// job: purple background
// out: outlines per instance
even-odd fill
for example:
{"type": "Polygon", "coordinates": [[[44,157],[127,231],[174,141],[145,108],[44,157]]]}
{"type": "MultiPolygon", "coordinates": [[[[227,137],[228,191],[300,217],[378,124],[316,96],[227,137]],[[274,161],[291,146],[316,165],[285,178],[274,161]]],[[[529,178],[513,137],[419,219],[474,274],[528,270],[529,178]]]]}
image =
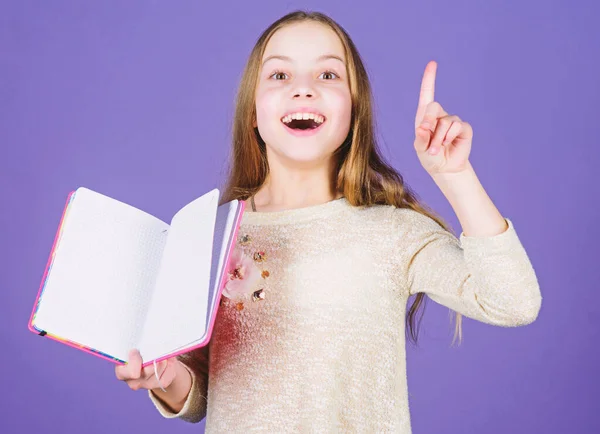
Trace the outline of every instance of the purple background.
{"type": "Polygon", "coordinates": [[[272,1],[232,2],[82,1],[21,1],[3,2],[0,11],[0,222],[2,227],[0,262],[0,433],[202,432],[204,426],[162,419],[142,392],[134,392],[114,377],[113,364],[28,332],[27,324],[68,191],[82,185],[122,200],[166,220],[188,202],[223,181],[230,136],[234,94],[244,64],[258,34],[273,20],[298,7],[324,11],[340,22],[352,35],[371,73],[384,152],[421,196],[458,229],[458,223],[448,203],[420,166],[413,150],[413,123],[422,71],[430,58],[439,61],[436,99],[450,112],[471,123],[475,132],[471,161],[488,192],[504,215],[511,218],[536,268],[544,299],[540,317],[532,325],[507,330],[464,319],[464,345],[450,349],[452,332],[447,309],[428,301],[419,348],[408,347],[409,394],[414,433],[600,433],[598,413],[599,294],[598,289],[599,194],[598,167],[599,32],[596,23],[600,10],[595,1],[367,1],[349,8],[347,1],[272,1]]]}

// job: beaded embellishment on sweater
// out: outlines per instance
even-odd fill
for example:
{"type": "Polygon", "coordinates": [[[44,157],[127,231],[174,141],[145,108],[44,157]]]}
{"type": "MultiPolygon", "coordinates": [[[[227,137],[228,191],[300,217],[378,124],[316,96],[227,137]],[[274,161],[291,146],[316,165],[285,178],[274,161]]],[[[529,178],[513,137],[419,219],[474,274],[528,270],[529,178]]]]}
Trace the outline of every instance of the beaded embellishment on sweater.
{"type": "MultiPolygon", "coordinates": [[[[252,249],[251,237],[248,235],[242,235],[239,240],[232,253],[231,258],[228,264],[227,277],[227,281],[223,290],[223,296],[231,301],[237,310],[241,311],[251,303],[261,301],[265,299],[265,292],[264,287],[265,281],[270,275],[269,271],[263,268],[268,256],[265,251],[252,249]]],[[[220,303],[223,305],[223,298],[220,303]]]]}

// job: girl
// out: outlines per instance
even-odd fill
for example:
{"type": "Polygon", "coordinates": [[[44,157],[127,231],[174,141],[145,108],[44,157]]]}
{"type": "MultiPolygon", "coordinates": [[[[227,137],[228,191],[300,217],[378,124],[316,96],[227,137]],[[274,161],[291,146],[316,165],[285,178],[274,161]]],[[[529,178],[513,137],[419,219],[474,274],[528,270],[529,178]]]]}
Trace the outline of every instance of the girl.
{"type": "Polygon", "coordinates": [[[320,13],[293,12],[276,21],[260,37],[251,54],[241,82],[234,121],[232,167],[223,200],[244,199],[248,206],[240,229],[236,253],[209,346],[142,370],[139,353],[132,351],[127,365],[116,367],[116,375],[133,389],[148,389],[150,398],[164,417],[196,422],[206,417],[206,433],[263,432],[378,432],[411,433],[405,359],[405,330],[416,343],[416,314],[426,295],[457,313],[455,336],[461,339],[461,315],[501,327],[526,326],[536,319],[542,302],[536,275],[509,219],[503,218],[481,186],[468,159],[473,133],[470,124],[446,112],[434,99],[435,61],[425,68],[416,116],[414,148],[422,165],[453,206],[463,230],[458,240],[438,217],[421,205],[403,182],[403,178],[385,163],[376,146],[370,86],[361,58],[347,33],[335,21],[320,13]],[[407,300],[416,296],[407,312],[407,300]]]}

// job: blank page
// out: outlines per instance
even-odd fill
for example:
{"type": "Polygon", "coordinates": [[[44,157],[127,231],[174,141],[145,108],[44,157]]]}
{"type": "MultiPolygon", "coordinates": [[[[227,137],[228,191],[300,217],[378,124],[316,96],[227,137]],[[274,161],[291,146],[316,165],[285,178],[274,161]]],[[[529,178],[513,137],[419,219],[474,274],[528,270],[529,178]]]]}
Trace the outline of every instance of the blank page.
{"type": "Polygon", "coordinates": [[[143,361],[149,361],[200,338],[205,331],[212,258],[212,246],[219,195],[219,190],[214,189],[181,209],[173,218],[151,303],[149,309],[139,347],[143,361]]]}
{"type": "Polygon", "coordinates": [[[128,350],[138,341],[167,237],[168,224],[136,208],[85,188],[78,188],[65,217],[62,235],[57,245],[54,258],[35,318],[34,325],[50,334],[79,343],[123,360],[127,359],[128,350]]]}
{"type": "Polygon", "coordinates": [[[189,348],[196,346],[206,340],[209,325],[213,315],[216,311],[216,305],[219,301],[217,295],[222,283],[223,269],[226,265],[226,255],[235,241],[234,237],[235,231],[235,225],[241,210],[240,202],[237,200],[233,200],[218,207],[213,240],[213,247],[210,280],[210,290],[208,294],[206,319],[203,333],[195,340],[177,348],[169,348],[166,352],[155,357],[160,357],[189,348]]]}

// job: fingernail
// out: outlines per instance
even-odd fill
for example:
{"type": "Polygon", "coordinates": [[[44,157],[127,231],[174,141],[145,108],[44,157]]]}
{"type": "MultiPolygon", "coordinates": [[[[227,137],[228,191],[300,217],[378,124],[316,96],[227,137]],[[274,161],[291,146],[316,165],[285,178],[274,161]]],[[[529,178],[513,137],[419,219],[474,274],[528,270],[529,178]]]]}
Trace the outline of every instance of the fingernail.
{"type": "Polygon", "coordinates": [[[430,124],[427,122],[423,122],[421,125],[422,128],[426,129],[430,129],[430,124]]]}

